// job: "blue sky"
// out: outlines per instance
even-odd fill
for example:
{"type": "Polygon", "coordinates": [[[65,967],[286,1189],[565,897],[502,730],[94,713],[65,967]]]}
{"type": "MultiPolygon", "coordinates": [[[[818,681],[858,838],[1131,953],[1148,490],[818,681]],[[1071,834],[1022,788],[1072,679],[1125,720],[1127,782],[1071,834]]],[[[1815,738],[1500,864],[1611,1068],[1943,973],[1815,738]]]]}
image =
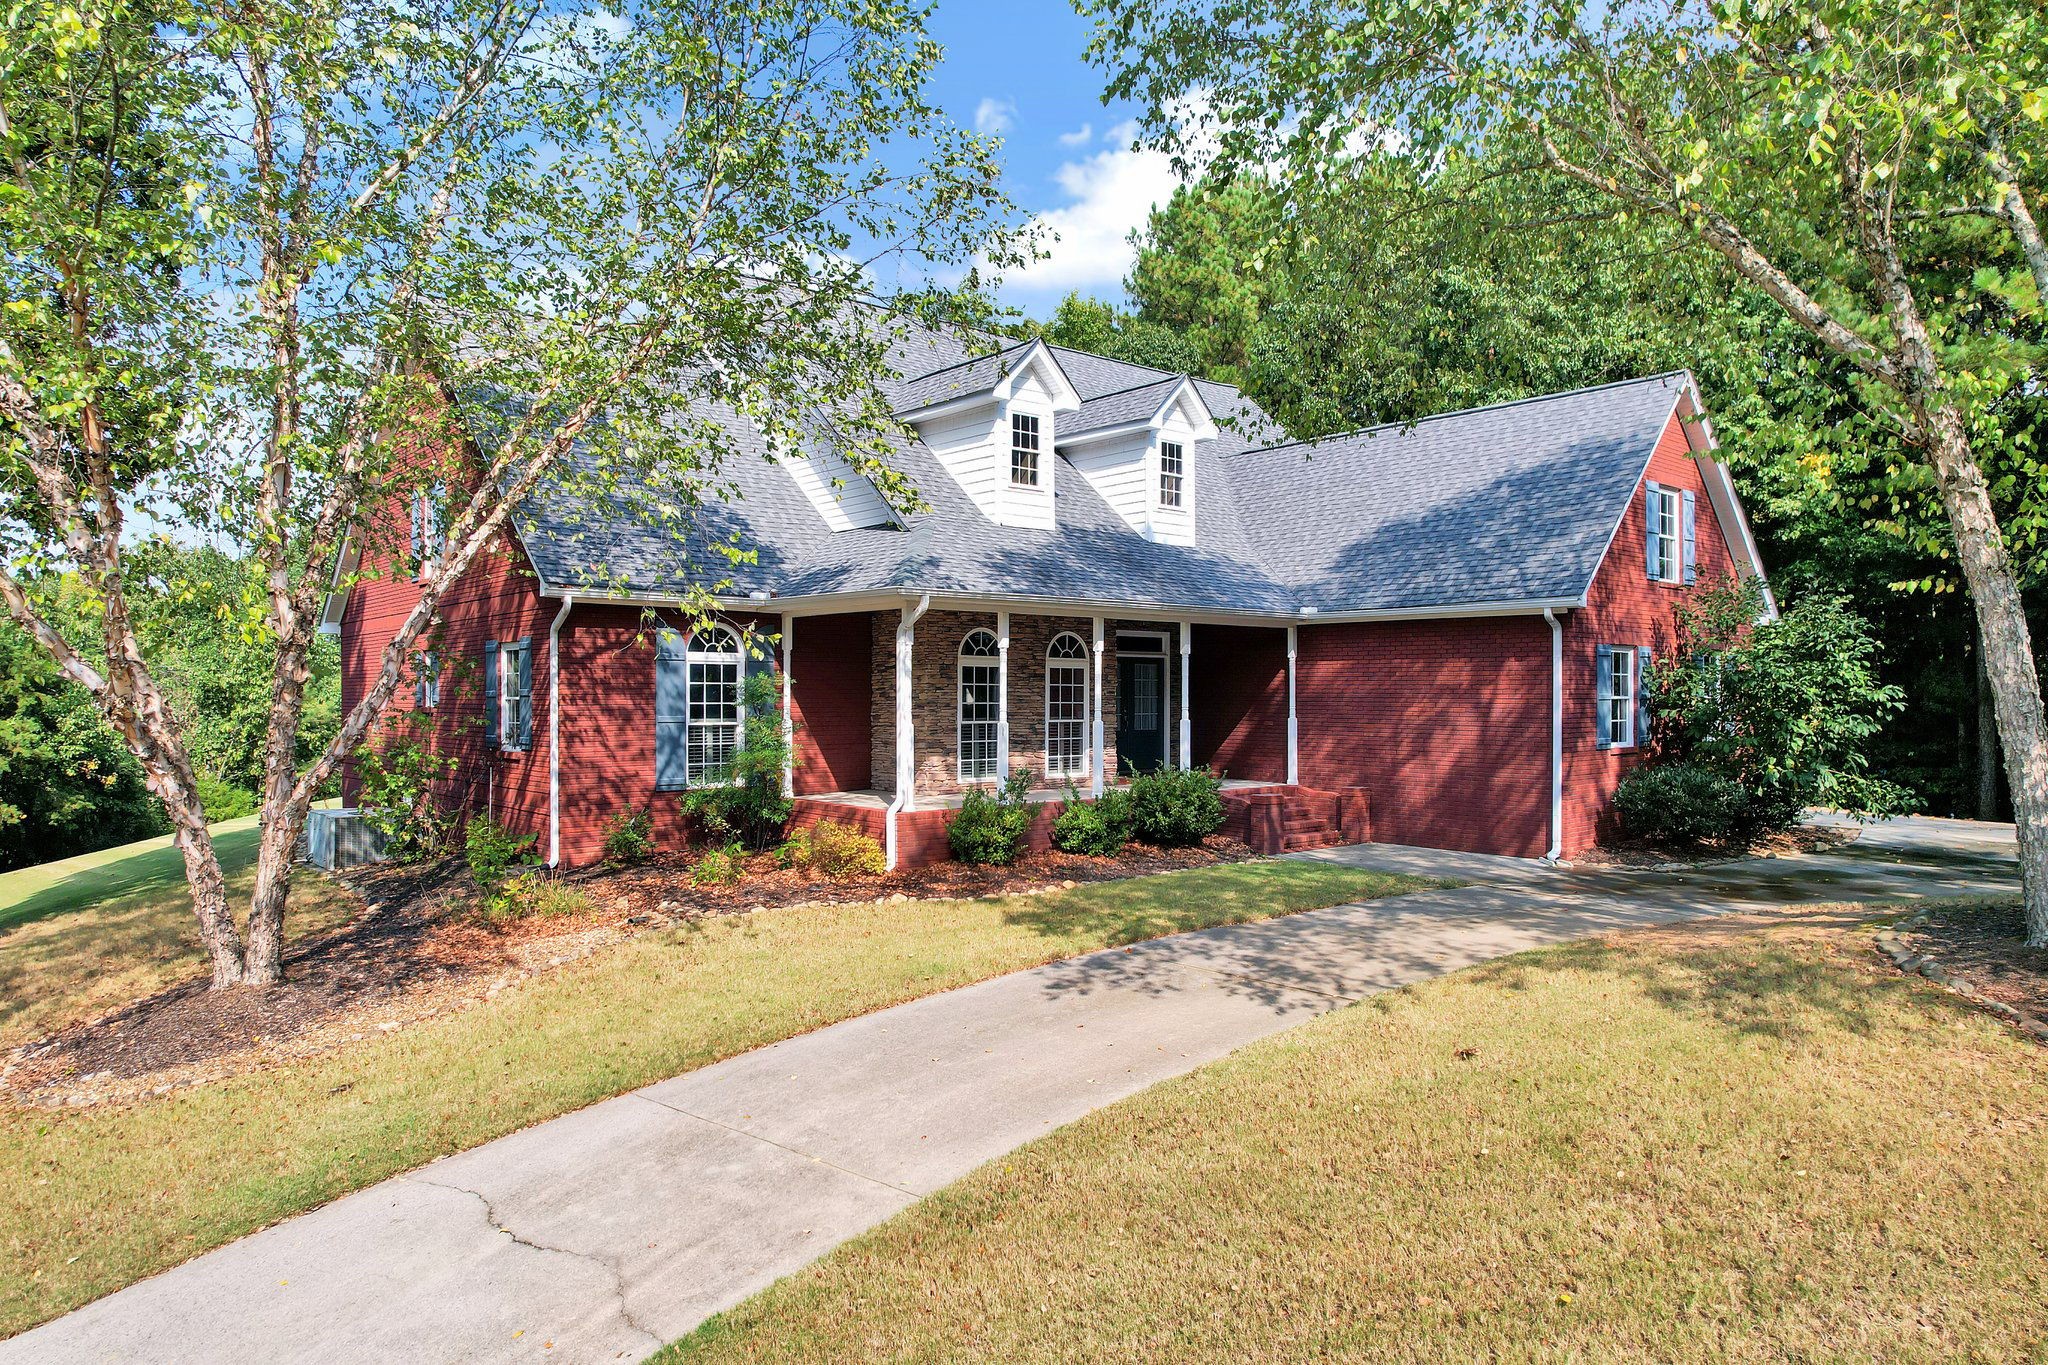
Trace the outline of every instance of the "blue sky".
{"type": "Polygon", "coordinates": [[[1005,280],[1001,301],[1042,319],[1069,290],[1120,303],[1131,254],[1125,239],[1132,227],[1142,226],[1151,203],[1165,201],[1176,181],[1163,156],[1130,151],[1132,106],[1101,103],[1102,73],[1083,58],[1091,27],[1065,0],[938,0],[930,28],[946,48],[946,59],[934,77],[937,102],[961,125],[1002,135],[1006,186],[1014,202],[1061,238],[1046,245],[1051,257],[1005,280]]]}

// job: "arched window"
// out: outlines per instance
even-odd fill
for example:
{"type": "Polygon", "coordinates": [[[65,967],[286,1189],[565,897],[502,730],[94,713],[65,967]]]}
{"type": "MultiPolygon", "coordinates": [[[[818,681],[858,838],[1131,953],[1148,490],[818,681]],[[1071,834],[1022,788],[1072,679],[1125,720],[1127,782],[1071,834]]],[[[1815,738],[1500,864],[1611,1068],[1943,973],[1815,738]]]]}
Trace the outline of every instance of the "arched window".
{"type": "Polygon", "coordinates": [[[713,625],[701,628],[689,639],[686,655],[687,707],[686,784],[692,786],[725,780],[741,738],[743,653],[737,633],[726,627],[713,625]]]}
{"type": "Polygon", "coordinates": [[[1046,675],[1046,770],[1049,777],[1080,777],[1090,772],[1088,736],[1088,647],[1072,632],[1058,634],[1048,647],[1046,675]]]}
{"type": "Polygon", "coordinates": [[[978,629],[969,633],[962,642],[959,655],[958,714],[958,741],[960,780],[971,782],[1001,777],[1002,755],[998,752],[1000,697],[1000,667],[998,641],[990,631],[978,629]]]}

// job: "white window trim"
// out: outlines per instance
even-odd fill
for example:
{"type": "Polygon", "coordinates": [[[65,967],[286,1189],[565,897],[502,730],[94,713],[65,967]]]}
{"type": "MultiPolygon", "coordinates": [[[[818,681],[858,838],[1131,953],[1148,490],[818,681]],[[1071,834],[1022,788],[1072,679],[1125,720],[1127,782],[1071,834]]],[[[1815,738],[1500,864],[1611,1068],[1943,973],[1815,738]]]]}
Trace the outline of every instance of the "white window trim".
{"type": "Polygon", "coordinates": [[[1048,780],[1057,779],[1071,780],[1092,774],[1094,762],[1091,739],[1092,704],[1089,682],[1089,651],[1087,643],[1074,631],[1059,631],[1048,643],[1044,657],[1043,714],[1044,736],[1043,767],[1048,780]],[[1080,744],[1075,766],[1067,769],[1056,768],[1051,743],[1053,728],[1053,685],[1055,670],[1071,670],[1080,674],[1081,713],[1079,718],[1080,744]],[[1059,640],[1072,638],[1083,652],[1077,657],[1056,659],[1051,652],[1059,640]]]}
{"type": "MultiPolygon", "coordinates": [[[[963,705],[969,668],[987,669],[997,674],[997,687],[1001,687],[1001,642],[995,632],[984,627],[977,627],[964,635],[956,655],[956,687],[954,703],[956,736],[956,776],[961,783],[972,785],[996,785],[1002,780],[1006,756],[999,753],[995,756],[994,771],[984,774],[970,774],[967,770],[967,722],[963,705]],[[988,654],[968,654],[967,645],[977,635],[988,635],[993,651],[988,654]]],[[[976,721],[976,725],[986,724],[991,731],[991,745],[999,745],[1001,737],[1001,708],[999,699],[996,717],[986,722],[976,721]]]]}
{"type": "Polygon", "coordinates": [[[516,642],[500,642],[496,655],[498,672],[498,740],[500,750],[508,752],[524,752],[526,747],[520,741],[519,728],[520,704],[524,696],[519,692],[519,664],[522,657],[531,651],[531,643],[523,645],[516,642]]]}
{"type": "MultiPolygon", "coordinates": [[[[692,732],[700,728],[690,715],[695,679],[692,674],[699,664],[733,664],[735,668],[734,682],[736,719],[731,726],[735,752],[743,741],[747,717],[745,695],[746,673],[746,654],[744,637],[737,629],[722,622],[714,622],[691,632],[686,640],[685,653],[683,736],[684,790],[714,785],[703,774],[693,768],[690,758],[692,732]],[[702,650],[697,647],[698,637],[713,630],[733,643],[733,650],[702,650]]],[[[721,728],[704,725],[704,729],[721,728]]]]}
{"type": "Polygon", "coordinates": [[[1638,651],[1634,646],[1605,645],[1600,647],[1609,660],[1609,673],[1615,684],[1615,691],[1601,695],[1599,699],[1601,719],[1610,750],[1636,749],[1640,722],[1638,664],[1638,651]],[[1618,741],[1613,736],[1612,703],[1623,700],[1627,707],[1627,739],[1618,741]]]}
{"type": "Polygon", "coordinates": [[[1683,551],[1683,493],[1681,489],[1659,485],[1654,494],[1658,524],[1655,531],[1659,546],[1660,571],[1651,581],[1667,584],[1681,584],[1684,578],[1683,551]],[[1669,572],[1661,571],[1666,563],[1669,567],[1669,572]],[[1664,529],[1668,525],[1668,536],[1664,529]]]}
{"type": "Polygon", "coordinates": [[[424,650],[415,653],[414,666],[420,684],[418,709],[431,710],[438,708],[440,702],[441,666],[437,651],[424,650]]]}
{"type": "Polygon", "coordinates": [[[1176,512],[1184,512],[1188,506],[1187,445],[1186,441],[1161,439],[1158,443],[1157,475],[1154,491],[1155,504],[1161,509],[1176,512]],[[1178,452],[1177,463],[1178,467],[1170,476],[1166,467],[1166,452],[1169,446],[1178,452]],[[1168,476],[1175,480],[1173,501],[1168,501],[1166,483],[1168,476]]]}
{"type": "Polygon", "coordinates": [[[1012,489],[1040,490],[1046,486],[1046,474],[1047,436],[1051,418],[1047,415],[1034,412],[1012,410],[1007,413],[1009,426],[1007,448],[1008,457],[1007,484],[1012,489]],[[1019,423],[1027,420],[1033,424],[1032,436],[1035,444],[1031,450],[1033,479],[1027,483],[1017,479],[1017,457],[1021,450],[1019,442],[1019,423]]]}

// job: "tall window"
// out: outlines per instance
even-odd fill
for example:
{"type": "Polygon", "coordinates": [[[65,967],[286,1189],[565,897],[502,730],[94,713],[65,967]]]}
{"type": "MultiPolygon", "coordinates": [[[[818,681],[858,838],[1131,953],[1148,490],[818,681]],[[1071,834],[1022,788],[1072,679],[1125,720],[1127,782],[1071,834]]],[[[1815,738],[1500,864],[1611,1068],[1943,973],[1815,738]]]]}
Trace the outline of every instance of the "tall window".
{"type": "Polygon", "coordinates": [[[1088,735],[1088,649],[1077,635],[1063,632],[1049,644],[1047,659],[1046,705],[1046,766],[1048,777],[1079,777],[1089,772],[1088,735]]]}
{"type": "Polygon", "coordinates": [[[497,684],[495,703],[498,709],[497,730],[501,747],[509,750],[526,748],[525,719],[529,715],[530,645],[523,642],[501,642],[496,653],[497,684]]]}
{"type": "Polygon", "coordinates": [[[1646,500],[1646,515],[1650,523],[1648,527],[1650,571],[1652,577],[1663,582],[1679,582],[1682,578],[1681,523],[1681,490],[1661,487],[1652,487],[1646,500]]]}
{"type": "Polygon", "coordinates": [[[1636,676],[1637,652],[1633,647],[1602,646],[1600,653],[1598,674],[1600,718],[1603,739],[1608,746],[1624,747],[1635,744],[1636,714],[1636,676]]]}
{"type": "Polygon", "coordinates": [[[962,642],[959,659],[958,722],[959,775],[964,782],[995,779],[1001,775],[1002,756],[998,753],[1000,668],[998,643],[991,631],[974,630],[962,642]]]}
{"type": "Polygon", "coordinates": [[[728,628],[712,626],[698,630],[689,641],[687,656],[687,784],[695,785],[724,779],[740,741],[742,718],[741,694],[742,656],[738,636],[728,628]]]}
{"type": "Polygon", "coordinates": [[[1182,506],[1183,488],[1185,470],[1183,446],[1173,442],[1162,442],[1160,448],[1160,476],[1159,499],[1161,507],[1176,508],[1182,506]]]}
{"type": "Polygon", "coordinates": [[[1040,433],[1040,419],[1035,415],[1016,413],[1012,415],[1011,477],[1012,485],[1036,487],[1039,483],[1040,433]]]}

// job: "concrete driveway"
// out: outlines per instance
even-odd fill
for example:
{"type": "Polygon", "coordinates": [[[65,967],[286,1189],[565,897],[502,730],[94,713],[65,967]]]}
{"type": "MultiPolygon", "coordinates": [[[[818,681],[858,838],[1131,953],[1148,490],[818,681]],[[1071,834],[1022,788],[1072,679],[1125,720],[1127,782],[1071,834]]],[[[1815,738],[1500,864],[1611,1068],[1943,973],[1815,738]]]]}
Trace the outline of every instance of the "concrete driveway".
{"type": "Polygon", "coordinates": [[[1791,903],[1946,896],[2016,888],[2010,828],[1908,820],[1877,826],[1837,855],[1751,861],[1680,872],[1584,872],[1512,860],[1378,845],[1323,850],[1305,857],[1469,879],[1469,885],[1173,937],[1025,971],[865,1016],[639,1090],[434,1163],[245,1238],[0,1345],[0,1362],[602,1361],[636,1359],[983,1163],[1099,1107],[1360,997],[1514,952],[1613,929],[1791,903]]]}

